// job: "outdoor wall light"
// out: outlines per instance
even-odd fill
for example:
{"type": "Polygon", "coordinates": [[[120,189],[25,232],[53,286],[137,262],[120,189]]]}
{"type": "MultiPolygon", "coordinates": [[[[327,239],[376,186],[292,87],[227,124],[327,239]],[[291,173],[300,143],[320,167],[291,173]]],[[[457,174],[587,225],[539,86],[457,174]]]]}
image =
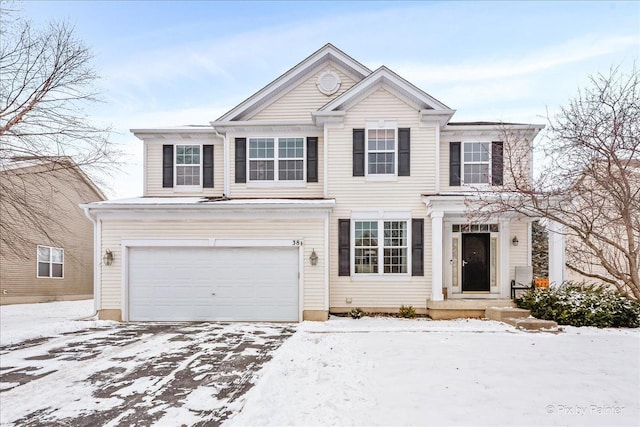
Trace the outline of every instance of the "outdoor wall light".
{"type": "Polygon", "coordinates": [[[102,258],[103,262],[105,266],[111,266],[113,263],[114,259],[114,255],[111,250],[107,249],[104,254],[102,258]]]}
{"type": "Polygon", "coordinates": [[[309,259],[312,266],[316,266],[318,261],[318,256],[315,251],[315,249],[313,249],[309,259]]]}
{"type": "Polygon", "coordinates": [[[516,237],[518,236],[514,236],[512,240],[513,247],[514,246],[518,246],[519,242],[518,238],[516,237]]]}

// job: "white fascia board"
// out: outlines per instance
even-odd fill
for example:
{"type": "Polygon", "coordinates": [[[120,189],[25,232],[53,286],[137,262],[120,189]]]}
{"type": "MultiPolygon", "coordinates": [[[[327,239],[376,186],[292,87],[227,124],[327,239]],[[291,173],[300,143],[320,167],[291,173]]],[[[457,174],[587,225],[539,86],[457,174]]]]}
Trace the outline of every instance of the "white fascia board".
{"type": "Polygon", "coordinates": [[[441,131],[445,133],[454,133],[457,131],[464,131],[468,132],[479,131],[500,131],[504,130],[515,131],[535,132],[536,134],[540,131],[545,128],[545,125],[539,124],[491,124],[481,125],[476,124],[472,125],[446,125],[441,131]]]}
{"type": "Polygon", "coordinates": [[[129,129],[136,137],[142,140],[154,138],[161,139],[166,139],[166,137],[173,138],[177,136],[181,137],[185,139],[198,138],[208,139],[215,138],[219,138],[214,129],[208,125],[199,127],[181,127],[163,128],[129,129]]]}
{"type": "Polygon", "coordinates": [[[410,96],[431,107],[435,110],[447,112],[453,111],[450,108],[399,76],[387,68],[383,66],[375,71],[370,75],[330,102],[321,107],[319,111],[331,111],[349,104],[350,101],[357,99],[364,92],[379,84],[387,86],[399,95],[403,97],[403,93],[398,93],[398,88],[410,96]]]}
{"type": "Polygon", "coordinates": [[[82,209],[97,211],[107,210],[116,211],[136,209],[153,210],[200,210],[209,211],[231,209],[295,209],[299,210],[310,209],[314,209],[329,210],[335,207],[335,199],[310,200],[268,199],[234,200],[207,201],[201,198],[175,198],[179,200],[173,200],[170,198],[164,198],[146,199],[142,198],[140,199],[127,199],[119,201],[108,201],[92,203],[80,205],[82,209]]]}
{"type": "Polygon", "coordinates": [[[420,118],[421,123],[426,123],[436,121],[439,123],[440,127],[445,126],[454,114],[455,114],[456,110],[451,109],[445,110],[432,110],[424,109],[419,112],[420,118]]]}
{"type": "Polygon", "coordinates": [[[346,111],[317,111],[311,113],[314,121],[317,126],[323,126],[326,124],[343,124],[346,115],[346,111]]]}
{"type": "Polygon", "coordinates": [[[298,76],[314,66],[317,62],[325,60],[325,57],[330,56],[346,67],[352,69],[364,77],[368,76],[372,71],[330,44],[327,44],[318,50],[280,76],[225,114],[216,120],[216,122],[228,122],[241,115],[248,110],[255,104],[261,102],[286,85],[295,80],[298,76]]]}
{"type": "Polygon", "coordinates": [[[315,125],[312,120],[284,121],[257,121],[250,120],[246,121],[226,122],[211,122],[217,131],[223,134],[246,133],[260,133],[269,132],[282,134],[283,133],[301,132],[311,136],[321,135],[322,129],[315,125]]]}

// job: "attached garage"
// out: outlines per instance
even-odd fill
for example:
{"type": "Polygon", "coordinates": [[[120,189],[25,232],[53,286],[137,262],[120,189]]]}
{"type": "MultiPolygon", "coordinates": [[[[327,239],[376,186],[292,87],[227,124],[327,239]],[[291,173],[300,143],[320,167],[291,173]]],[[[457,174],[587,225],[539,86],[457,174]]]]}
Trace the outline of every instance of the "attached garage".
{"type": "Polygon", "coordinates": [[[296,322],[300,320],[299,293],[299,247],[157,247],[129,247],[127,253],[127,284],[128,320],[133,321],[277,321],[296,322]]]}

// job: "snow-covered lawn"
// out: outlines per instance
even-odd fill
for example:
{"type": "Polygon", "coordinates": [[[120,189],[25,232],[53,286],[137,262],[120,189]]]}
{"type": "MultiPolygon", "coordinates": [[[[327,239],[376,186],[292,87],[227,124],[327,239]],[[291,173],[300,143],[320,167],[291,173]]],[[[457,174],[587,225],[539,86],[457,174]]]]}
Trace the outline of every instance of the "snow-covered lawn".
{"type": "MultiPolygon", "coordinates": [[[[562,333],[527,333],[498,322],[476,320],[442,321],[371,318],[359,319],[333,318],[327,322],[304,322],[297,326],[297,332],[273,353],[274,358],[259,371],[256,386],[234,402],[224,426],[265,425],[508,425],[640,426],[640,331],[566,327],[562,333]]],[[[5,345],[36,337],[60,336],[45,345],[52,347],[66,341],[77,342],[82,336],[61,336],[65,333],[98,327],[83,351],[101,353],[98,362],[110,357],[115,361],[116,342],[106,340],[107,350],[95,347],[97,337],[132,339],[131,343],[121,348],[142,360],[136,338],[128,336],[130,330],[144,326],[111,327],[109,322],[69,320],[91,314],[93,304],[89,301],[0,307],[1,343],[5,345]],[[120,328],[122,337],[109,330],[120,328]]],[[[180,343],[165,332],[165,343],[154,346],[154,357],[171,357],[172,353],[194,354],[194,350],[177,349],[180,343]]],[[[217,399],[200,388],[190,393],[184,407],[211,412],[207,404],[217,399]]],[[[52,374],[41,381],[56,381],[55,390],[69,390],[84,386],[72,375],[52,374]]],[[[171,423],[154,425],[189,425],[199,419],[189,412],[171,413],[171,423]]],[[[86,417],[97,408],[75,408],[72,401],[68,408],[60,407],[61,413],[84,413],[86,417]]],[[[91,400],[96,384],[87,387],[83,405],[91,400]]],[[[194,325],[198,334],[210,335],[206,324],[194,325]]],[[[143,344],[162,337],[145,332],[143,344]]],[[[194,340],[206,347],[212,339],[194,340]]],[[[11,359],[6,353],[2,358],[3,366],[11,359]]],[[[53,363],[35,358],[33,364],[53,363]]],[[[27,355],[34,351],[28,349],[17,350],[27,355]]],[[[104,381],[118,381],[113,374],[104,381]]],[[[87,369],[97,361],[87,360],[87,369]]],[[[62,352],[62,363],[69,363],[62,352]]]]}
{"type": "Polygon", "coordinates": [[[93,300],[82,300],[78,301],[67,301],[33,304],[0,305],[0,342],[2,346],[40,337],[53,336],[94,326],[109,324],[103,321],[72,321],[76,319],[92,315],[94,311],[94,305],[93,300]]]}
{"type": "Polygon", "coordinates": [[[599,330],[592,328],[567,328],[561,333],[526,333],[497,322],[476,320],[442,321],[366,318],[358,320],[333,318],[325,323],[304,322],[293,337],[284,343],[264,369],[256,387],[248,392],[243,410],[224,425],[230,426],[253,425],[474,425],[561,425],[584,426],[640,425],[640,334],[638,330],[599,330]]]}

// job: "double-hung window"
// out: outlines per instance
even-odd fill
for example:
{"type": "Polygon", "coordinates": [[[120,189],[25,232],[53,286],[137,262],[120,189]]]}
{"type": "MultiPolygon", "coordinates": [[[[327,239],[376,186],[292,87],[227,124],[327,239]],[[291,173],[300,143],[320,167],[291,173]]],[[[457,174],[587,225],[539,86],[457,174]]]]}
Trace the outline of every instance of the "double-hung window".
{"type": "Polygon", "coordinates": [[[367,139],[366,143],[367,149],[367,173],[370,175],[391,175],[396,174],[396,129],[382,128],[377,129],[367,129],[367,139]]]}
{"type": "Polygon", "coordinates": [[[270,138],[249,138],[249,148],[248,152],[249,164],[249,181],[304,181],[304,138],[270,138]]]}
{"type": "Polygon", "coordinates": [[[37,278],[63,278],[64,260],[64,249],[45,246],[37,246],[37,278]]]}
{"type": "Polygon", "coordinates": [[[175,163],[176,171],[176,186],[201,186],[201,145],[176,145],[176,159],[175,163]]]}
{"type": "Polygon", "coordinates": [[[382,220],[378,221],[355,221],[354,228],[354,265],[356,274],[399,274],[408,273],[408,236],[407,221],[391,221],[382,220]]]}
{"type": "Polygon", "coordinates": [[[463,181],[465,185],[474,184],[487,184],[491,182],[490,172],[491,170],[491,143],[487,142],[465,142],[463,145],[463,181]]]}

